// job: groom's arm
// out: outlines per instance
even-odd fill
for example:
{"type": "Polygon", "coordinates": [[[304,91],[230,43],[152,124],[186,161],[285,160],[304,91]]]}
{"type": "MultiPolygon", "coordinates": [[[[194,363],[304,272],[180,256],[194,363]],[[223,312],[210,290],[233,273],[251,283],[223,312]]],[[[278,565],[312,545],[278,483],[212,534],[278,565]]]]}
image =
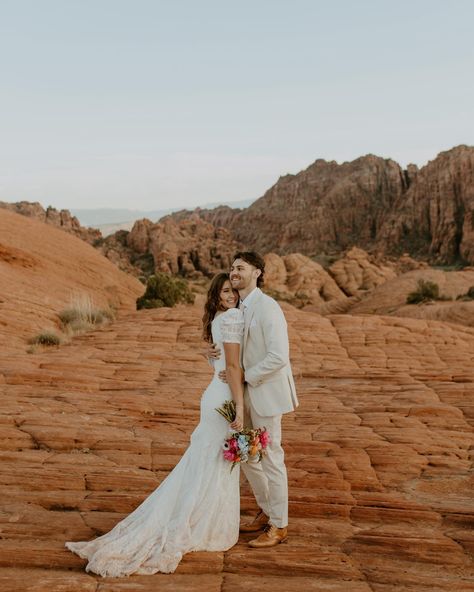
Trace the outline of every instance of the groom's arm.
{"type": "Polygon", "coordinates": [[[274,373],[282,368],[289,363],[289,347],[287,325],[283,312],[278,304],[270,301],[266,305],[260,317],[260,321],[262,328],[266,351],[267,352],[265,358],[245,371],[245,381],[254,387],[262,383],[274,373]]]}

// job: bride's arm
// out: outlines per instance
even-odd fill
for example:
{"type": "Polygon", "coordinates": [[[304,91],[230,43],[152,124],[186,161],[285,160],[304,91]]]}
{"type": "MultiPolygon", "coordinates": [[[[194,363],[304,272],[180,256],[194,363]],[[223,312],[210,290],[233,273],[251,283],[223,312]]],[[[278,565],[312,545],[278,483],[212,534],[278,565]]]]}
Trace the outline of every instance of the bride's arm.
{"type": "Polygon", "coordinates": [[[233,429],[240,431],[243,427],[244,398],[241,369],[240,366],[240,344],[236,343],[223,343],[226,361],[226,370],[227,382],[231,390],[233,399],[236,405],[236,420],[230,424],[233,429]]]}

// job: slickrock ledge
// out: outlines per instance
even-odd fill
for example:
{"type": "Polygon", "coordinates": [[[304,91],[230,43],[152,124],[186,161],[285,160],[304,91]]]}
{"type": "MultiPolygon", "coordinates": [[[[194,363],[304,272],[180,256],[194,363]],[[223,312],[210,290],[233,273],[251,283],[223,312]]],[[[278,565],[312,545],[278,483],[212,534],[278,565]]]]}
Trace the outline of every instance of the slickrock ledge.
{"type": "Polygon", "coordinates": [[[57,331],[59,322],[58,314],[70,305],[73,297],[89,297],[97,308],[113,308],[118,312],[134,310],[136,298],[144,293],[143,285],[135,278],[124,273],[86,242],[59,229],[33,218],[29,218],[0,207],[0,349],[2,354],[15,348],[25,352],[27,340],[42,331],[57,331]]]}
{"type": "MultiPolygon", "coordinates": [[[[251,535],[241,535],[239,544],[226,553],[194,553],[186,556],[175,574],[104,579],[83,572],[84,561],[64,548],[64,541],[89,539],[105,532],[144,499],[170,471],[184,451],[199,414],[199,398],[212,372],[200,353],[199,320],[201,312],[198,306],[135,312],[101,330],[82,336],[53,352],[28,355],[18,351],[4,352],[0,369],[0,485],[0,590],[7,592],[112,592],[129,591],[228,592],[241,589],[341,592],[472,592],[474,588],[474,512],[472,463],[474,423],[474,329],[431,321],[389,317],[336,315],[324,317],[285,306],[290,331],[293,365],[301,403],[297,412],[284,417],[284,439],[290,484],[290,536],[288,542],[270,550],[251,550],[246,544],[251,535]]],[[[255,504],[247,486],[242,487],[242,511],[253,512],[255,504]]]]}

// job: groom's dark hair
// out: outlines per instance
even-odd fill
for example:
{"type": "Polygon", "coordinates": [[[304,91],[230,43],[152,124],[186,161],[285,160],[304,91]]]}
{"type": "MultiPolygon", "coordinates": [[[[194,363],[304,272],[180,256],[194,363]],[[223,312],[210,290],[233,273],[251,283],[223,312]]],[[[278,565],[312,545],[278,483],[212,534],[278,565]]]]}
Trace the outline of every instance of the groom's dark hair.
{"type": "Polygon", "coordinates": [[[265,266],[265,262],[263,258],[259,253],[252,251],[240,251],[234,254],[233,261],[240,259],[260,270],[261,272],[257,280],[257,286],[259,287],[263,285],[264,281],[265,266]]]}

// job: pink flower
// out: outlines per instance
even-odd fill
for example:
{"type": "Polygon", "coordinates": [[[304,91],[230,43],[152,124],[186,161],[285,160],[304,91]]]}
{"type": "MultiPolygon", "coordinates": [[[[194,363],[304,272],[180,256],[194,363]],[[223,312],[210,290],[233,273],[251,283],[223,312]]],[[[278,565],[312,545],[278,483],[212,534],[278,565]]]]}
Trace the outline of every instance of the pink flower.
{"type": "Polygon", "coordinates": [[[234,452],[230,450],[224,450],[223,455],[224,455],[224,459],[231,462],[235,462],[236,460],[236,456],[234,452]]]}
{"type": "Polygon", "coordinates": [[[260,433],[259,437],[262,448],[266,448],[267,446],[270,442],[270,436],[267,430],[265,430],[260,433]]]}
{"type": "Polygon", "coordinates": [[[235,451],[239,450],[238,449],[238,443],[237,439],[233,438],[228,439],[230,450],[235,451]]]}

